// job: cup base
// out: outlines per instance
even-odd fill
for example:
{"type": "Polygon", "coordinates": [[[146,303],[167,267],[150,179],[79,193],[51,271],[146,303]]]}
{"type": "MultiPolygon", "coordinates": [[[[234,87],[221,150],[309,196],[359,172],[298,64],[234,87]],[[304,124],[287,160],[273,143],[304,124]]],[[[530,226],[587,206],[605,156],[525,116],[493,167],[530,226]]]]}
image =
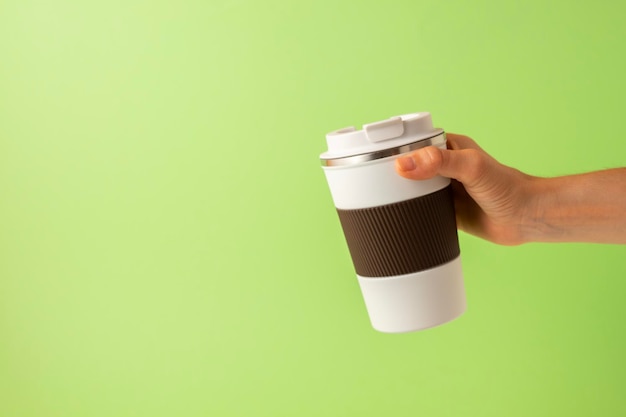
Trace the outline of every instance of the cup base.
{"type": "Polygon", "coordinates": [[[374,278],[357,276],[372,325],[375,330],[387,333],[401,333],[422,330],[440,325],[459,317],[466,309],[466,300],[460,256],[453,260],[437,267],[415,273],[398,276],[381,278],[374,278]]]}

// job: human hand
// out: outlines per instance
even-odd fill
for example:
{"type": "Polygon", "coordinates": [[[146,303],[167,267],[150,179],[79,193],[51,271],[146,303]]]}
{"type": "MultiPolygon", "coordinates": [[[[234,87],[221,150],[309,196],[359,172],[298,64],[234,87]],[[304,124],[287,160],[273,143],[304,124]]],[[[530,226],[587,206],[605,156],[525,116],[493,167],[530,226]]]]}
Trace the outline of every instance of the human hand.
{"type": "Polygon", "coordinates": [[[448,149],[444,150],[431,146],[420,149],[396,160],[396,169],[399,174],[408,179],[423,180],[439,175],[451,178],[454,195],[458,228],[469,233],[499,244],[508,245],[516,245],[529,241],[526,230],[532,228],[534,216],[534,201],[531,187],[535,178],[498,162],[477,145],[475,141],[466,136],[448,133],[447,138],[448,149]]]}

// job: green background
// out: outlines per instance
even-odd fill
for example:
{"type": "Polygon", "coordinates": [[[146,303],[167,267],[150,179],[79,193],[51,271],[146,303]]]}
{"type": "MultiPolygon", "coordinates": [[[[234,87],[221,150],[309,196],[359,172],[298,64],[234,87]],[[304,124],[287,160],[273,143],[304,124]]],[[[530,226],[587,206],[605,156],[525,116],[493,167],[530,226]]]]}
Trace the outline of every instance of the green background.
{"type": "Polygon", "coordinates": [[[622,416],[626,414],[625,246],[574,244],[534,244],[503,248],[461,233],[468,302],[468,313],[448,325],[412,334],[386,335],[371,329],[318,158],[328,131],[416,111],[431,111],[436,126],[471,136],[498,159],[534,175],[552,176],[625,165],[624,115],[626,91],[626,6],[616,1],[299,1],[0,0],[0,416],[87,416],[622,416]]]}

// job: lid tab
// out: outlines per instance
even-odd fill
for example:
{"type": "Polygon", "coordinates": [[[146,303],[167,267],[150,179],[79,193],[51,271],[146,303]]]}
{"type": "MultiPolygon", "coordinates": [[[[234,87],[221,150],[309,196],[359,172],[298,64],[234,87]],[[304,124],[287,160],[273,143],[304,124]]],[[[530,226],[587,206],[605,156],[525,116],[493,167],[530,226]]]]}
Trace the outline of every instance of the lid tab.
{"type": "Polygon", "coordinates": [[[386,120],[363,125],[363,129],[368,140],[374,143],[403,136],[404,130],[404,124],[401,116],[397,116],[386,120]]]}

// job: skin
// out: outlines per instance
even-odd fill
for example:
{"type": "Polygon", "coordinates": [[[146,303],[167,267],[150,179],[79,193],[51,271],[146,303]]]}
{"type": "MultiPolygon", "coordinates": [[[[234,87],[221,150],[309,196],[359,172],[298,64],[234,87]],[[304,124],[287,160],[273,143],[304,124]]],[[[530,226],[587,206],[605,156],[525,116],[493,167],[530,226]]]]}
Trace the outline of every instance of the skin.
{"type": "Polygon", "coordinates": [[[532,176],[500,163],[479,147],[475,141],[466,136],[447,133],[448,150],[444,150],[431,146],[417,150],[396,160],[396,170],[403,177],[415,180],[424,180],[439,175],[452,178],[458,227],[464,231],[495,243],[505,245],[517,245],[530,242],[581,242],[626,244],[626,168],[618,168],[576,175],[548,178],[532,176]]]}

